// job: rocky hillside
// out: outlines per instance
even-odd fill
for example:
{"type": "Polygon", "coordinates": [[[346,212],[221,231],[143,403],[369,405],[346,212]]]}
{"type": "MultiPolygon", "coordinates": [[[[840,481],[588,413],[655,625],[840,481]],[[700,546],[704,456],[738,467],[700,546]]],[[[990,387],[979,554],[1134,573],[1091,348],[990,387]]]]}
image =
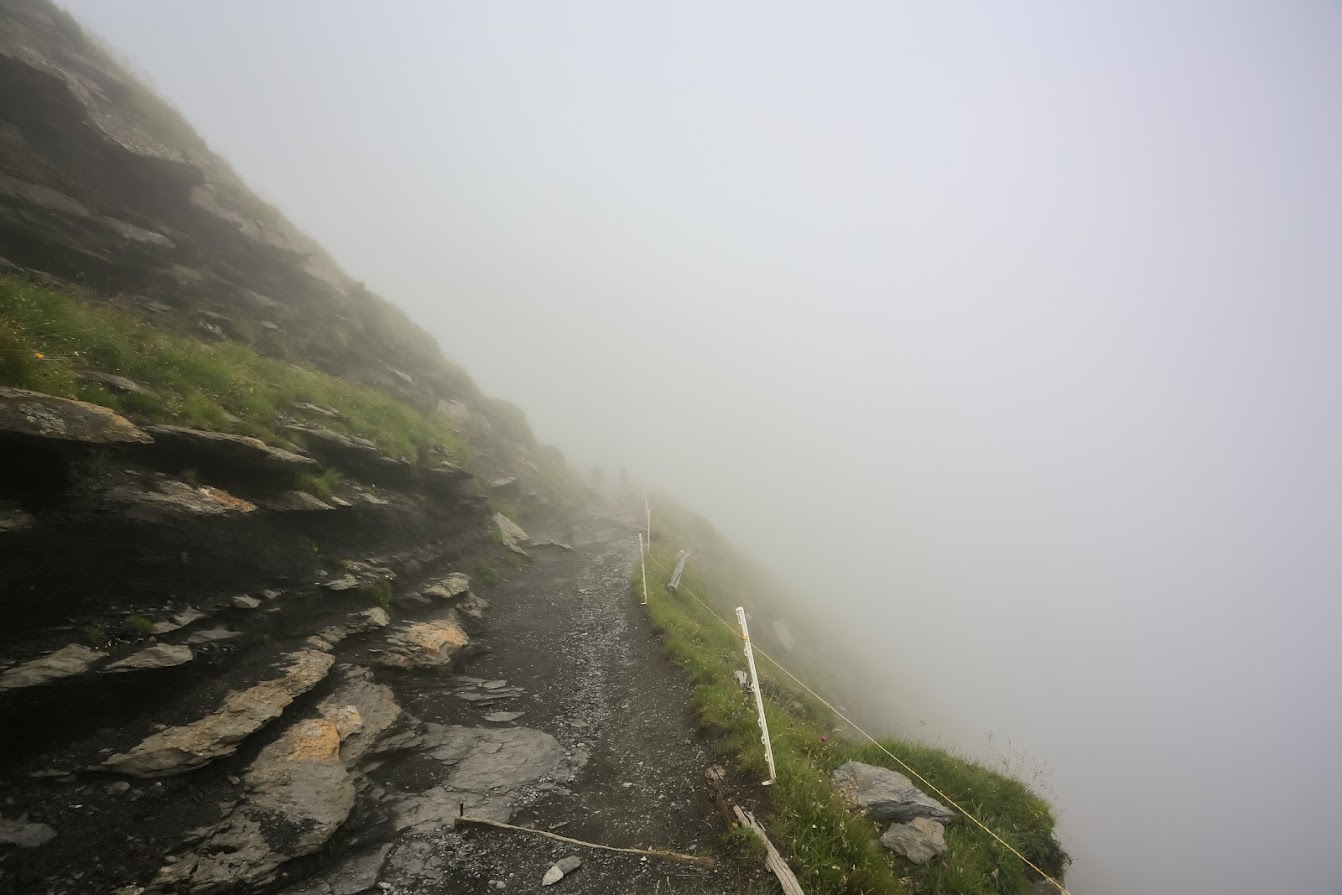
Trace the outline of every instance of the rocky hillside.
{"type": "Polygon", "coordinates": [[[500,510],[532,527],[584,497],[557,452],[536,442],[520,410],[484,396],[403,313],[344,274],[322,250],[246,187],[178,115],[46,0],[0,0],[0,609],[0,891],[213,891],[267,885],[287,862],[319,850],[350,815],[362,770],[388,752],[435,748],[531,749],[526,734],[431,731],[403,713],[383,677],[450,670],[467,655],[488,603],[481,595],[526,560],[527,536],[500,510]]]}

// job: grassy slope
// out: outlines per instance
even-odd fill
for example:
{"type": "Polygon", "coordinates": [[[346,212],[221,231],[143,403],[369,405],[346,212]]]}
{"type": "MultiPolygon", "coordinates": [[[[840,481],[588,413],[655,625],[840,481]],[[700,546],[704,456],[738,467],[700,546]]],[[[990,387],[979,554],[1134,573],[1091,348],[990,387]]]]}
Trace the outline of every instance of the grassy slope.
{"type": "Polygon", "coordinates": [[[233,341],[205,344],[187,335],[180,322],[152,325],[132,311],[78,292],[38,286],[19,277],[0,276],[0,385],[28,388],[109,406],[138,419],[255,436],[273,444],[292,445],[292,438],[277,426],[277,412],[303,418],[293,405],[303,402],[334,407],[345,416],[340,420],[317,415],[310,419],[330,428],[370,439],[392,455],[417,459],[423,451],[440,450],[459,460],[465,459],[465,444],[441,419],[429,417],[377,391],[309,369],[260,355],[251,345],[233,341]],[[123,375],[152,389],[154,395],[125,394],[76,378],[81,369],[123,375]]]}
{"type": "MultiPolygon", "coordinates": [[[[897,764],[872,744],[844,736],[829,711],[757,655],[778,776],[764,823],[809,895],[832,893],[1025,893],[1028,886],[1025,865],[976,827],[961,820],[947,828],[948,851],[942,858],[918,867],[891,855],[875,842],[882,829],[849,811],[829,784],[829,772],[850,759],[900,770],[897,764]]],[[[731,594],[719,582],[740,580],[741,567],[731,567],[730,551],[703,525],[680,513],[659,513],[661,531],[648,572],[648,612],[655,626],[664,634],[667,650],[690,674],[696,686],[695,703],[703,723],[719,734],[719,750],[736,776],[755,780],[767,775],[753,703],[742,695],[731,674],[744,666],[739,637],[722,619],[733,619],[731,594]],[[697,551],[686,572],[681,593],[673,596],[664,589],[678,547],[692,544],[697,551]],[[685,592],[687,588],[714,608],[711,612],[685,592]]],[[[922,744],[889,739],[882,743],[953,799],[963,805],[1048,872],[1059,872],[1068,860],[1053,834],[1054,820],[1049,806],[1020,783],[974,762],[922,744]]],[[[635,569],[634,589],[641,593],[641,577],[635,569]]],[[[756,592],[768,585],[757,581],[756,592]]]]}

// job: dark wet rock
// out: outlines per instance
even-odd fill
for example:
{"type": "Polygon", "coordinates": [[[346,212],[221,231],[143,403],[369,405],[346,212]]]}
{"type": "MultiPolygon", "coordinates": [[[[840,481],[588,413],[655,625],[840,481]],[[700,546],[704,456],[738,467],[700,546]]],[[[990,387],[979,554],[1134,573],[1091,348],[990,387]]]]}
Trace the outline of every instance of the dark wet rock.
{"type": "Polygon", "coordinates": [[[203,765],[234,752],[242,741],[282,714],[285,708],[299,695],[308,691],[326,676],[335,660],[326,653],[314,650],[304,650],[288,655],[289,663],[280,675],[228,696],[219,709],[191,723],[155,733],[127,752],[113,755],[104,763],[107,769],[128,775],[147,777],[180,773],[203,765]]]}
{"type": "Polygon", "coordinates": [[[218,517],[255,512],[255,505],[218,488],[207,486],[196,486],[170,479],[154,479],[135,484],[121,485],[109,491],[104,498],[106,504],[134,521],[162,524],[198,517],[218,517]]]}
{"type": "Polygon", "coordinates": [[[451,858],[427,839],[402,839],[394,849],[382,869],[382,880],[400,887],[401,891],[414,892],[426,884],[438,881],[447,869],[451,858]]]}
{"type": "Polygon", "coordinates": [[[339,592],[356,589],[362,586],[361,580],[357,577],[351,574],[347,574],[321,583],[322,588],[335,592],[339,592]]]}
{"type": "Polygon", "coordinates": [[[19,510],[0,510],[0,535],[7,534],[17,534],[29,531],[36,525],[36,518],[30,514],[19,510]]]}
{"type": "Polygon", "coordinates": [[[495,513],[493,518],[500,535],[503,544],[510,550],[524,556],[528,556],[521,546],[529,541],[529,537],[523,529],[502,513],[495,513]]]}
{"type": "Polygon", "coordinates": [[[948,824],[956,818],[955,813],[914,786],[910,779],[895,771],[850,760],[832,773],[832,780],[836,788],[849,803],[861,809],[874,820],[906,823],[920,816],[948,824]]]}
{"type": "Polygon", "coordinates": [[[488,487],[491,492],[506,496],[516,496],[520,491],[520,486],[517,478],[514,476],[496,479],[489,482],[488,487]]]}
{"type": "Polygon", "coordinates": [[[285,427],[288,431],[299,436],[309,452],[326,464],[336,466],[356,474],[393,472],[409,465],[386,456],[374,442],[365,438],[342,434],[323,426],[292,424],[285,427]]]}
{"type": "Polygon", "coordinates": [[[347,669],[338,688],[318,705],[318,712],[323,717],[338,717],[351,706],[358,712],[360,724],[342,737],[341,759],[347,764],[355,763],[371,750],[377,741],[403,714],[390,687],[377,683],[370,669],[356,666],[347,669]]]}
{"type": "Polygon", "coordinates": [[[512,712],[496,711],[488,713],[483,716],[484,720],[496,723],[505,723],[514,721],[523,716],[526,712],[512,712]]]}
{"type": "Polygon", "coordinates": [[[291,490],[265,502],[265,506],[271,510],[281,512],[299,512],[328,511],[336,508],[309,493],[303,491],[291,490]]]}
{"type": "Polygon", "coordinates": [[[206,613],[193,608],[188,608],[173,616],[170,620],[156,623],[153,629],[153,634],[163,634],[178,630],[206,617],[206,613]]]}
{"type": "Polygon", "coordinates": [[[103,673],[163,668],[180,666],[193,660],[194,654],[189,646],[182,644],[156,644],[110,664],[103,669],[103,673]]]}
{"type": "Polygon", "coordinates": [[[343,623],[329,626],[308,639],[308,644],[318,649],[329,651],[352,634],[363,633],[388,626],[390,622],[390,617],[386,610],[380,607],[374,607],[354,613],[343,623]]]}
{"type": "Polygon", "coordinates": [[[343,419],[344,415],[337,409],[329,406],[319,405],[308,402],[301,402],[294,405],[294,409],[309,413],[334,419],[343,419]]]}
{"type": "Polygon", "coordinates": [[[387,635],[385,648],[373,651],[372,663],[384,667],[407,669],[429,669],[449,666],[455,662],[470,643],[470,638],[463,629],[456,610],[448,610],[446,614],[436,619],[403,623],[392,629],[387,635]]]}
{"type": "Polygon", "coordinates": [[[56,830],[47,824],[28,821],[26,814],[12,820],[0,817],[0,845],[11,845],[23,848],[33,848],[46,844],[57,835],[56,830]]]}
{"type": "Polygon", "coordinates": [[[332,895],[357,895],[374,887],[392,847],[390,843],[380,848],[346,860],[334,870],[326,874],[324,881],[332,895]]]}
{"type": "Polygon", "coordinates": [[[422,487],[429,493],[442,497],[451,497],[460,494],[462,484],[473,477],[470,473],[458,466],[444,462],[440,462],[432,465],[419,467],[416,471],[422,487]]]}
{"type": "Polygon", "coordinates": [[[105,660],[108,654],[79,644],[72,644],[39,658],[8,669],[0,675],[0,690],[32,687],[85,673],[105,660]]]}
{"type": "Polygon", "coordinates": [[[145,429],[155,438],[153,447],[144,450],[160,462],[180,464],[194,468],[219,470],[236,474],[251,474],[269,477],[279,477],[314,471],[319,467],[315,460],[269,445],[256,438],[169,425],[156,425],[145,429]]]}
{"type": "Polygon", "coordinates": [[[244,337],[236,322],[226,315],[213,311],[201,309],[191,313],[189,321],[201,334],[214,339],[227,339],[240,340],[244,337]]]}
{"type": "Polygon", "coordinates": [[[187,639],[187,643],[199,645],[233,639],[241,636],[241,632],[221,626],[205,629],[192,633],[187,639]]]}
{"type": "Polygon", "coordinates": [[[108,388],[113,391],[125,394],[135,394],[145,396],[153,396],[155,392],[143,384],[119,375],[93,370],[84,370],[76,374],[78,379],[108,388]]]}
{"type": "Polygon", "coordinates": [[[148,444],[153,440],[150,435],[111,410],[101,406],[22,389],[0,387],[0,438],[25,442],[84,445],[148,444]]]}
{"type": "Polygon", "coordinates": [[[942,824],[927,817],[916,817],[911,821],[904,823],[892,823],[880,840],[881,845],[916,864],[922,864],[947,850],[944,835],[945,829],[942,824]]]}
{"type": "Polygon", "coordinates": [[[453,573],[448,576],[425,587],[422,592],[423,596],[435,599],[450,600],[470,592],[470,577],[462,573],[453,573]]]}
{"type": "Polygon", "coordinates": [[[436,406],[437,412],[447,419],[457,421],[469,419],[471,415],[470,409],[463,403],[459,401],[447,400],[439,400],[436,406]]]}
{"type": "Polygon", "coordinates": [[[450,825],[462,804],[473,815],[506,822],[511,816],[518,789],[545,778],[570,779],[578,765],[566,755],[556,739],[543,732],[526,728],[473,728],[425,724],[386,740],[377,747],[378,754],[403,750],[414,750],[453,768],[444,782],[415,793],[387,793],[384,800],[397,830],[450,825]]]}
{"type": "MultiPolygon", "coordinates": [[[[335,691],[318,705],[315,716],[299,720],[259,753],[242,778],[244,798],[187,853],[164,865],[151,885],[150,891],[183,891],[203,895],[236,886],[261,886],[273,880],[278,869],[290,860],[312,854],[325,844],[350,814],[356,799],[356,764],[400,714],[389,689],[373,682],[366,669],[352,669],[335,691]]],[[[344,863],[322,881],[328,891],[352,895],[373,885],[389,847],[344,863]]]]}
{"type": "Polygon", "coordinates": [[[466,598],[459,601],[455,606],[458,613],[469,621],[474,622],[482,621],[489,604],[485,599],[473,593],[469,593],[466,598]]]}

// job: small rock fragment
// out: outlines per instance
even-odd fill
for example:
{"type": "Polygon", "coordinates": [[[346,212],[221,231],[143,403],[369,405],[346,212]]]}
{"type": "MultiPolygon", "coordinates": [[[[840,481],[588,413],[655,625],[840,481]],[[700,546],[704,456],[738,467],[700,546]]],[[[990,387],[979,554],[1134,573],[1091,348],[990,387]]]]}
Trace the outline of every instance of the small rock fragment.
{"type": "Polygon", "coordinates": [[[542,886],[550,886],[562,879],[566,875],[571,873],[581,865],[580,859],[575,856],[568,856],[553,864],[542,878],[542,886]]]}
{"type": "Polygon", "coordinates": [[[145,669],[162,668],[179,666],[192,661],[194,654],[189,646],[176,644],[158,644],[140,651],[107,666],[102,672],[111,673],[145,669]]]}
{"type": "Polygon", "coordinates": [[[258,608],[262,602],[257,598],[245,595],[238,595],[233,598],[232,602],[232,606],[237,609],[250,610],[258,608]]]}
{"type": "Polygon", "coordinates": [[[526,712],[509,712],[498,711],[488,713],[483,716],[484,720],[497,723],[511,722],[523,716],[526,712]]]}
{"type": "Polygon", "coordinates": [[[56,836],[56,831],[45,823],[29,822],[26,813],[15,820],[11,820],[0,817],[0,844],[29,848],[41,846],[56,836]]]}
{"type": "Polygon", "coordinates": [[[880,840],[881,845],[908,859],[915,864],[922,864],[947,850],[944,835],[944,825],[927,817],[915,817],[912,821],[905,823],[892,823],[880,840]]]}

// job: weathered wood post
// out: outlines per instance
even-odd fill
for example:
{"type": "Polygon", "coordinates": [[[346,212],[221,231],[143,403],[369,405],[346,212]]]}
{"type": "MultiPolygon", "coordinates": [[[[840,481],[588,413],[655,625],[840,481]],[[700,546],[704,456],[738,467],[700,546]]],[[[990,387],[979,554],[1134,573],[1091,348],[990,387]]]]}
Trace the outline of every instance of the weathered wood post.
{"type": "Polygon", "coordinates": [[[683,551],[678,555],[676,564],[671,578],[666,585],[666,588],[674,594],[679,586],[681,577],[688,561],[693,554],[693,551],[683,551]]]}

